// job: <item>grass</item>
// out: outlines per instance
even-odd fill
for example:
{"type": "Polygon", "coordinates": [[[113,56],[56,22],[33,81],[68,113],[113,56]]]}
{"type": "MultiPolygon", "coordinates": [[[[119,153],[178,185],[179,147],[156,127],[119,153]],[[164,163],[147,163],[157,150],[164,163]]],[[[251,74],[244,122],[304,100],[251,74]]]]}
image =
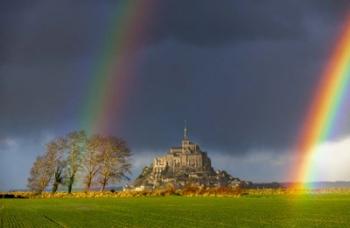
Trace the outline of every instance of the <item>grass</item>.
{"type": "Polygon", "coordinates": [[[174,196],[162,197],[116,198],[84,199],[4,199],[0,199],[0,227],[272,227],[345,227],[350,225],[350,196],[338,194],[323,194],[299,197],[278,196],[264,197],[256,197],[248,196],[239,198],[219,197],[178,197],[174,196]]]}

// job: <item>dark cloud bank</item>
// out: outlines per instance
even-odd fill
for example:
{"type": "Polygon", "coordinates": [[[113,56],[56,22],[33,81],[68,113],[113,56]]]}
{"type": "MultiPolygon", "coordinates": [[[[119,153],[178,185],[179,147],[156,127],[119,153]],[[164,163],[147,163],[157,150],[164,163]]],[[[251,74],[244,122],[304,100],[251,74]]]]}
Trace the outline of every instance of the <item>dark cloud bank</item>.
{"type": "MultiPolygon", "coordinates": [[[[279,157],[286,153],[294,142],[313,89],[341,26],[349,5],[348,1],[305,1],[279,0],[259,1],[254,0],[242,1],[177,0],[173,1],[155,1],[149,32],[139,50],[144,60],[134,80],[124,106],[123,116],[114,133],[128,139],[139,165],[150,161],[148,153],[156,154],[177,143],[181,139],[183,120],[188,121],[192,137],[206,149],[214,159],[217,166],[223,166],[231,171],[253,179],[255,174],[240,166],[236,169],[223,162],[228,155],[236,159],[268,153],[270,157],[279,157]]],[[[43,150],[42,146],[48,138],[77,128],[92,67],[97,58],[109,29],[109,23],[119,2],[115,1],[37,1],[4,1],[0,10],[0,180],[1,188],[24,187],[27,173],[35,156],[43,150]],[[12,184],[5,184],[7,170],[12,170],[10,176],[19,180],[12,184]]],[[[274,165],[270,167],[261,166],[257,180],[279,179],[283,176],[271,176],[274,165]]],[[[345,130],[339,136],[349,132],[345,130]]]]}

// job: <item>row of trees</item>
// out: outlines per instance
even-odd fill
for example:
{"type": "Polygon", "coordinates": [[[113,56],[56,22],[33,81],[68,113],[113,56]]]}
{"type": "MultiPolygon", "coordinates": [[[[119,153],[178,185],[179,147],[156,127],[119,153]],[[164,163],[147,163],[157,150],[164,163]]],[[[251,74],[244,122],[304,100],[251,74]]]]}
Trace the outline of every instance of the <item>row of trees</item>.
{"type": "Polygon", "coordinates": [[[90,191],[91,187],[98,184],[103,192],[108,184],[119,182],[124,179],[128,179],[127,175],[130,174],[131,165],[129,161],[131,153],[125,141],[116,137],[96,135],[90,137],[83,131],[76,131],[70,133],[63,137],[57,138],[47,144],[45,153],[37,158],[32,167],[30,173],[28,180],[28,186],[33,192],[41,193],[50,186],[53,194],[57,191],[60,185],[66,185],[68,189],[68,193],[71,193],[73,185],[78,180],[82,182],[86,191],[90,191]]]}

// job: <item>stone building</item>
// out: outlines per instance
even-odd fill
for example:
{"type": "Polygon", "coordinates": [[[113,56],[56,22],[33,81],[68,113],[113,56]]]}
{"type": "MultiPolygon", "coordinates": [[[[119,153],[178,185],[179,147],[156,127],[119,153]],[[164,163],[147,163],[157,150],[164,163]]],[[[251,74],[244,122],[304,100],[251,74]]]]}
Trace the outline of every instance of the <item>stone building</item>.
{"type": "Polygon", "coordinates": [[[155,158],[153,162],[153,172],[156,177],[161,177],[165,173],[168,175],[176,175],[174,174],[185,172],[195,174],[212,174],[214,171],[211,166],[211,161],[206,152],[201,151],[199,145],[193,143],[189,140],[187,127],[185,127],[184,132],[184,136],[180,147],[174,147],[170,149],[166,155],[155,158]]]}
{"type": "Polygon", "coordinates": [[[180,147],[172,147],[165,155],[154,158],[153,162],[150,167],[146,166],[134,183],[134,187],[138,189],[153,188],[164,184],[171,183],[179,187],[189,184],[196,184],[204,186],[237,186],[241,184],[241,181],[237,178],[233,177],[224,171],[215,171],[211,165],[211,161],[206,152],[202,151],[198,145],[189,140],[187,127],[184,128],[184,135],[180,147]]]}

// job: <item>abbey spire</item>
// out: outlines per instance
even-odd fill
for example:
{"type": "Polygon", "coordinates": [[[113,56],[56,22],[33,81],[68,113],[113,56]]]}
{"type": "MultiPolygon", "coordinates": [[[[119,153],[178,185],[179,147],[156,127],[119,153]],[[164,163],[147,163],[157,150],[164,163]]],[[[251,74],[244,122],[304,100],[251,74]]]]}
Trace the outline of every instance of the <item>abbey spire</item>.
{"type": "Polygon", "coordinates": [[[185,120],[184,132],[184,136],[183,139],[185,140],[189,140],[188,134],[187,121],[185,120]]]}

